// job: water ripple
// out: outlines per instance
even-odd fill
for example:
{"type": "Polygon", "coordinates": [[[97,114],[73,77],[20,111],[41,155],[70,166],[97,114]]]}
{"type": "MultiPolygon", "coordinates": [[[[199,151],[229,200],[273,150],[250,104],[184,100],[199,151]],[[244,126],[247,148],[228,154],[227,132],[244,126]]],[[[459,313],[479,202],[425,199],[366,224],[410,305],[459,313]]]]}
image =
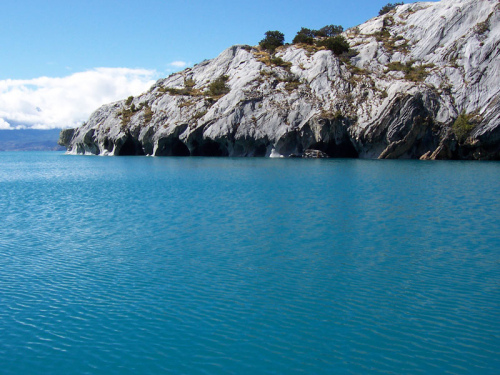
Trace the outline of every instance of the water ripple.
{"type": "Polygon", "coordinates": [[[75,373],[94,374],[188,373],[192,374],[253,373],[382,373],[386,374],[453,373],[498,373],[500,368],[500,331],[498,320],[500,293],[500,200],[500,167],[498,163],[428,163],[343,160],[334,161],[144,158],[81,158],[52,154],[1,154],[0,159],[0,279],[0,356],[3,374],[75,373]]]}

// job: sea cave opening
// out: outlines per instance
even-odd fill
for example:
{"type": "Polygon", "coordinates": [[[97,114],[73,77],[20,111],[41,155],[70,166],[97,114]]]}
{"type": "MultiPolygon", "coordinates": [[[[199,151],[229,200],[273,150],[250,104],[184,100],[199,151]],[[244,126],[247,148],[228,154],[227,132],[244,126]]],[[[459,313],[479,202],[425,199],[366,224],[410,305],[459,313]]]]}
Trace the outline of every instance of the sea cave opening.
{"type": "Polygon", "coordinates": [[[121,148],[119,150],[117,154],[119,156],[127,156],[140,155],[144,155],[144,153],[142,149],[139,144],[138,144],[129,136],[123,144],[121,148]]]}

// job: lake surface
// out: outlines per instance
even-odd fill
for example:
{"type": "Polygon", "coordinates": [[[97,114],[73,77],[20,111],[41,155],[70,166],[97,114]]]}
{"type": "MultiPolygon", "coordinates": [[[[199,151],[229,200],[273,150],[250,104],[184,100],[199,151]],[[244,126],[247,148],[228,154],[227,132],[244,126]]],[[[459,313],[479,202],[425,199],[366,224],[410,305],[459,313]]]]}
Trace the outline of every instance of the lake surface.
{"type": "Polygon", "coordinates": [[[411,161],[112,157],[71,156],[55,153],[0,153],[0,374],[344,374],[432,374],[500,374],[500,162],[427,162],[411,161]]]}

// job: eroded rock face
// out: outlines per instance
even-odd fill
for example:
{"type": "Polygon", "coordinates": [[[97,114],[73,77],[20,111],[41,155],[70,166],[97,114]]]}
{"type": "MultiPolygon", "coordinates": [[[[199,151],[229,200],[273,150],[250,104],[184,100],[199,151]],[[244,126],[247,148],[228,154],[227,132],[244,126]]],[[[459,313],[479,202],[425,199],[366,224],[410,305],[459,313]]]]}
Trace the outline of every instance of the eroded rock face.
{"type": "Polygon", "coordinates": [[[60,133],[59,137],[58,144],[62,146],[66,146],[70,144],[74,135],[75,131],[75,129],[63,129],[60,133]]]}
{"type": "Polygon", "coordinates": [[[201,156],[304,156],[306,150],[315,150],[330,157],[452,159],[500,159],[500,4],[495,0],[443,0],[437,3],[417,3],[400,6],[388,14],[373,19],[344,33],[357,56],[339,58],[329,51],[307,46],[285,46],[278,49],[274,63],[265,52],[249,46],[232,46],[217,57],[159,81],[147,92],[135,98],[105,105],[93,113],[87,123],[76,129],[61,131],[60,144],[65,145],[70,153],[110,155],[201,156]],[[471,124],[467,137],[458,138],[452,124],[463,113],[471,124]],[[224,75],[229,92],[209,92],[211,83],[224,75]]]}

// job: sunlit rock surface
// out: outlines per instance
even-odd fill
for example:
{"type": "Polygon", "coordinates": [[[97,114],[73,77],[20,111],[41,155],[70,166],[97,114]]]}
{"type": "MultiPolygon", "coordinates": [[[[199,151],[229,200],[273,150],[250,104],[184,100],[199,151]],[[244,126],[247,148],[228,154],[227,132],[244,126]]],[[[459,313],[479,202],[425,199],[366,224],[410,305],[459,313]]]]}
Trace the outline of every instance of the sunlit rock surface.
{"type": "Polygon", "coordinates": [[[102,106],[81,127],[62,131],[60,141],[70,153],[109,155],[200,156],[273,156],[296,157],[316,155],[335,157],[448,159],[500,159],[500,3],[496,0],[443,0],[437,3],[429,2],[402,5],[390,12],[344,32],[354,53],[339,58],[329,51],[303,45],[291,45],[278,48],[275,55],[283,60],[271,62],[270,57],[255,47],[245,46],[231,46],[216,58],[160,80],[142,95],[102,106]],[[206,94],[210,84],[224,75],[229,92],[222,95],[206,94]],[[453,123],[461,113],[466,118],[471,130],[460,137],[453,123]]]}

